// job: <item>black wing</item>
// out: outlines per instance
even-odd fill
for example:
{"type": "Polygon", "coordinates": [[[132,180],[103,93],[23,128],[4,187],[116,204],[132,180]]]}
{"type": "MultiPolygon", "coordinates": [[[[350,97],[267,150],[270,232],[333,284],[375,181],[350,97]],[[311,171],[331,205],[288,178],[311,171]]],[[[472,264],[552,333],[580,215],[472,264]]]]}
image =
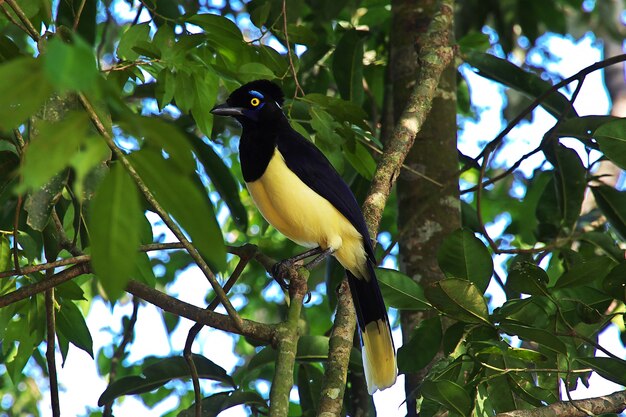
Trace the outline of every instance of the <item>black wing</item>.
{"type": "Polygon", "coordinates": [[[369,259],[375,263],[374,253],[369,234],[361,209],[349,187],[320,150],[296,131],[290,127],[280,131],[277,136],[276,142],[278,149],[284,157],[287,166],[292,171],[308,186],[318,194],[327,200],[344,215],[363,237],[365,249],[369,259]]]}

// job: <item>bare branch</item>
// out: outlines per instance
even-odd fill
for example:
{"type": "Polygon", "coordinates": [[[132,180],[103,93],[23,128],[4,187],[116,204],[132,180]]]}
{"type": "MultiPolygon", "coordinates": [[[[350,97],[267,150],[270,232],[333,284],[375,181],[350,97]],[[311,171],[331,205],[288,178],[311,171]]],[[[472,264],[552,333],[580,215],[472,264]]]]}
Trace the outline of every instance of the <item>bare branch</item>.
{"type": "Polygon", "coordinates": [[[241,327],[240,329],[229,316],[207,310],[182,301],[168,295],[136,281],[131,280],[126,287],[126,291],[148,302],[157,306],[163,310],[202,324],[210,326],[214,328],[248,337],[266,344],[274,344],[275,333],[276,331],[274,325],[258,323],[250,320],[242,319],[241,327]]]}
{"type": "Polygon", "coordinates": [[[496,417],[582,417],[613,413],[618,414],[626,409],[626,391],[618,391],[610,395],[580,400],[576,400],[565,402],[558,402],[545,407],[541,407],[525,410],[518,410],[497,414],[496,417]]]}
{"type": "Polygon", "coordinates": [[[54,288],[47,290],[45,296],[45,304],[47,325],[46,344],[46,358],[48,369],[50,387],[51,405],[53,417],[60,417],[60,406],[59,399],[58,380],[56,368],[55,349],[55,339],[56,335],[54,299],[54,288]]]}
{"type": "Polygon", "coordinates": [[[0,308],[27,298],[55,287],[80,275],[91,272],[88,263],[82,263],[71,267],[51,276],[51,277],[36,283],[22,287],[12,292],[0,296],[0,308]]]}
{"type": "MultiPolygon", "coordinates": [[[[117,368],[123,357],[127,346],[132,340],[134,333],[134,328],[136,323],[140,304],[138,298],[133,297],[133,309],[127,325],[123,328],[123,337],[121,342],[115,351],[111,359],[111,364],[109,372],[109,385],[115,380],[117,372],[117,368]]],[[[110,402],[104,405],[103,417],[112,417],[112,408],[113,402],[110,402]]]]}
{"type": "Polygon", "coordinates": [[[286,0],[283,0],[282,3],[283,27],[287,49],[287,53],[289,61],[290,67],[295,84],[296,88],[295,92],[296,96],[300,93],[300,94],[304,95],[304,92],[298,81],[297,74],[293,60],[291,48],[288,35],[287,24],[287,13],[286,0]]]}
{"type": "Polygon", "coordinates": [[[40,40],[40,36],[38,31],[37,31],[24,12],[14,0],[4,0],[13,10],[22,23],[23,23],[28,34],[31,37],[37,42],[40,40]]]}
{"type": "MultiPolygon", "coordinates": [[[[193,358],[191,349],[194,340],[197,335],[204,326],[202,323],[196,323],[189,331],[186,341],[183,354],[189,367],[195,394],[195,416],[200,417],[202,414],[202,401],[199,380],[199,376],[193,358]]],[[[230,277],[224,286],[224,292],[228,293],[232,287],[237,281],[250,260],[255,257],[258,251],[257,247],[253,245],[246,245],[238,247],[240,260],[230,277]]],[[[219,298],[214,298],[205,310],[214,311],[219,304],[219,298]]]]}

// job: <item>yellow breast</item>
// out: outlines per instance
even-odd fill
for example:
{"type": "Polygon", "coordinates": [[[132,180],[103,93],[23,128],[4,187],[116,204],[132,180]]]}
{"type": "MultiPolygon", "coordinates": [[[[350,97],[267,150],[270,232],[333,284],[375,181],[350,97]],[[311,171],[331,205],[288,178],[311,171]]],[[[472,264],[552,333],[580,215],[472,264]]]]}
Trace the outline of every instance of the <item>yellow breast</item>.
{"type": "Polygon", "coordinates": [[[276,149],[263,175],[257,180],[246,184],[251,196],[264,218],[272,225],[291,240],[305,247],[313,247],[320,246],[324,249],[331,248],[336,251],[334,255],[344,267],[358,276],[365,276],[362,270],[365,266],[365,255],[361,235],[349,221],[327,200],[315,192],[302,181],[288,168],[281,153],[276,149]]]}

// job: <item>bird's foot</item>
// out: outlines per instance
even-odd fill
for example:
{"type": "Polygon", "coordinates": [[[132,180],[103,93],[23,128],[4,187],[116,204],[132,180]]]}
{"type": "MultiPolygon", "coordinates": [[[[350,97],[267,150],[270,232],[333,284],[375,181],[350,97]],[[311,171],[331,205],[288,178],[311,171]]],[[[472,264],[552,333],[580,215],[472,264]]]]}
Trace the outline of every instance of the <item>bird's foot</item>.
{"type": "Polygon", "coordinates": [[[279,284],[284,291],[289,291],[289,285],[287,281],[289,280],[291,275],[290,270],[302,266],[302,261],[295,261],[292,259],[285,259],[287,260],[280,261],[273,265],[271,271],[272,278],[279,284]]]}

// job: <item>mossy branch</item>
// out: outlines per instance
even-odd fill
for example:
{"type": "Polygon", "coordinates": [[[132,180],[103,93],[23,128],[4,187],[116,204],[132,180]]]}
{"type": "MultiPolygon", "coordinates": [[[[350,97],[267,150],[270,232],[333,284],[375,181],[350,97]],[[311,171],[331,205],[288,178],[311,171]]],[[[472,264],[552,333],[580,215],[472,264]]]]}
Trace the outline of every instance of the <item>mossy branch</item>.
{"type": "Polygon", "coordinates": [[[289,291],[290,301],[286,321],[277,326],[275,338],[277,353],[275,372],[270,391],[270,417],[287,417],[289,409],[289,395],[294,382],[293,379],[298,342],[300,335],[299,325],[303,301],[307,291],[308,271],[303,268],[296,270],[292,268],[289,271],[289,291]]]}
{"type": "MultiPolygon", "coordinates": [[[[420,69],[416,77],[416,83],[406,108],[397,123],[380,159],[367,197],[364,203],[363,211],[371,236],[376,236],[382,215],[391,191],[397,179],[405,159],[429,113],[441,75],[446,67],[452,62],[454,51],[449,42],[453,19],[453,0],[443,0],[438,14],[433,18],[426,33],[424,45],[419,54],[420,69]]],[[[340,338],[331,343],[319,414],[325,416],[340,415],[345,387],[350,350],[344,348],[347,343],[351,348],[356,319],[353,307],[348,308],[348,304],[342,304],[340,299],[338,314],[332,333],[340,338]],[[337,391],[338,386],[344,387],[337,391]]]]}

